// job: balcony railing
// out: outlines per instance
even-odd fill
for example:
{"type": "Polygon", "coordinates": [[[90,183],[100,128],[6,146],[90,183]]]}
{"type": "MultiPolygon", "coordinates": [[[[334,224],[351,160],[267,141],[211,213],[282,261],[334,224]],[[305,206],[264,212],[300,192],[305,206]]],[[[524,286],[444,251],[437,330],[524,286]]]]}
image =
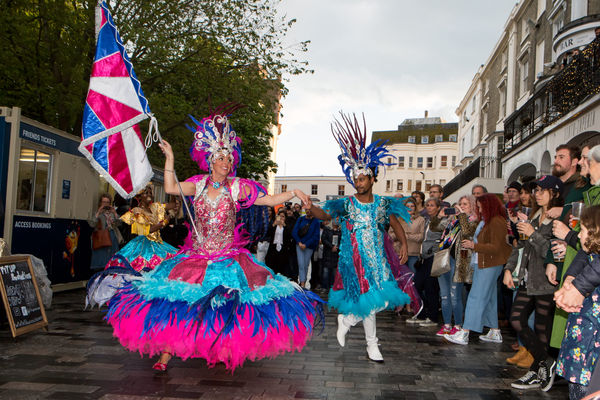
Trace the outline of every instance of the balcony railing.
{"type": "Polygon", "coordinates": [[[461,188],[473,180],[481,175],[480,171],[481,161],[481,157],[478,157],[455,177],[445,185],[443,189],[444,193],[444,196],[448,196],[461,188]]]}
{"type": "MultiPolygon", "coordinates": [[[[444,195],[447,196],[453,193],[468,184],[475,179],[480,177],[493,179],[501,177],[501,161],[498,157],[482,156],[477,158],[448,183],[444,187],[444,195]]],[[[469,190],[464,194],[470,194],[470,187],[469,190]]]]}
{"type": "Polygon", "coordinates": [[[504,140],[503,155],[508,153],[528,139],[567,114],[590,97],[600,92],[600,39],[597,38],[586,46],[580,53],[573,56],[572,61],[561,70],[528,100],[522,107],[507,118],[504,125],[504,140]]]}

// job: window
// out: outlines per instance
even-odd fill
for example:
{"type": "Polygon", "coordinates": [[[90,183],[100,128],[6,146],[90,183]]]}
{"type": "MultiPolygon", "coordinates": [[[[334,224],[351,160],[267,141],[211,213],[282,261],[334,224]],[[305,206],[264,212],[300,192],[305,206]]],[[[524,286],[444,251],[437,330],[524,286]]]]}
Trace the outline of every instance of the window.
{"type": "Polygon", "coordinates": [[[570,20],[572,21],[585,17],[588,13],[588,1],[586,0],[573,0],[571,3],[571,16],[570,20]]]}
{"type": "Polygon", "coordinates": [[[454,154],[452,157],[452,166],[453,168],[456,164],[456,157],[454,154]]]}
{"type": "Polygon", "coordinates": [[[387,164],[390,165],[392,164],[392,159],[393,158],[389,157],[387,159],[387,164]]]}
{"type": "Polygon", "coordinates": [[[430,189],[432,184],[431,180],[426,180],[425,183],[425,192],[429,192],[430,189]]]}
{"type": "Polygon", "coordinates": [[[423,166],[423,157],[417,157],[417,168],[421,168],[422,170],[423,166]]]}
{"type": "Polygon", "coordinates": [[[421,136],[421,144],[428,144],[429,142],[429,136],[421,136]]]}
{"type": "Polygon", "coordinates": [[[287,184],[282,184],[281,187],[281,193],[287,192],[287,184]]]}
{"type": "Polygon", "coordinates": [[[508,61],[507,50],[505,49],[502,54],[501,59],[501,70],[503,71],[507,66],[508,61]]]}
{"type": "Polygon", "coordinates": [[[405,161],[405,157],[403,156],[399,156],[398,159],[398,167],[400,168],[404,168],[405,161]]]}
{"type": "Polygon", "coordinates": [[[50,170],[52,159],[51,155],[31,148],[22,147],[20,152],[19,165],[17,196],[17,209],[22,210],[44,212],[48,212],[48,203],[50,183],[50,170]]]}
{"type": "Polygon", "coordinates": [[[474,113],[476,109],[476,105],[477,97],[475,94],[472,99],[471,110],[471,114],[473,114],[474,113]]]}
{"type": "Polygon", "coordinates": [[[521,20],[521,43],[525,41],[525,40],[529,35],[529,31],[528,18],[526,17],[521,20]]]}
{"type": "Polygon", "coordinates": [[[413,180],[409,179],[407,181],[407,191],[409,191],[409,193],[412,189],[412,181],[413,180]]]}
{"type": "Polygon", "coordinates": [[[443,135],[435,135],[435,140],[436,144],[438,142],[442,142],[443,140],[443,135]]]}
{"type": "Polygon", "coordinates": [[[340,196],[344,196],[345,194],[345,185],[338,185],[338,195],[340,196]]]}
{"type": "Polygon", "coordinates": [[[386,192],[390,192],[392,189],[392,181],[390,180],[386,180],[386,192]]]}
{"type": "Polygon", "coordinates": [[[564,25],[564,21],[565,15],[564,9],[560,9],[562,10],[558,12],[554,18],[552,22],[552,37],[555,37],[558,32],[558,31],[562,29],[564,25]]]}
{"type": "Polygon", "coordinates": [[[413,168],[413,156],[409,156],[409,163],[408,168],[413,168]]]}
{"type": "Polygon", "coordinates": [[[546,6],[546,0],[538,0],[537,11],[537,17],[538,19],[545,10],[546,6]]]}
{"type": "Polygon", "coordinates": [[[527,91],[527,84],[529,69],[529,61],[528,54],[526,54],[520,61],[519,65],[520,71],[520,89],[519,94],[522,95],[527,91]]]}
{"type": "Polygon", "coordinates": [[[317,195],[318,193],[318,185],[314,184],[312,184],[311,187],[311,195],[317,195]]]}
{"type": "Polygon", "coordinates": [[[500,103],[499,106],[499,118],[502,119],[505,117],[506,113],[506,85],[504,81],[499,88],[500,103]]]}
{"type": "Polygon", "coordinates": [[[447,158],[449,158],[445,155],[443,155],[441,156],[440,165],[442,167],[447,167],[447,158]]]}
{"type": "Polygon", "coordinates": [[[422,181],[418,180],[415,183],[415,191],[422,191],[422,181]]]}
{"type": "Polygon", "coordinates": [[[449,141],[452,142],[457,142],[457,135],[455,134],[450,134],[449,137],[449,141]]]}
{"type": "Polygon", "coordinates": [[[427,157],[427,168],[433,168],[433,157],[427,157]]]}
{"type": "Polygon", "coordinates": [[[398,178],[397,183],[396,191],[401,191],[405,190],[403,188],[403,180],[399,179],[398,178]]]}
{"type": "Polygon", "coordinates": [[[416,136],[408,136],[408,143],[416,143],[416,136]]]}
{"type": "Polygon", "coordinates": [[[446,180],[444,179],[440,179],[439,185],[440,184],[441,186],[445,186],[446,182],[446,180]]]}

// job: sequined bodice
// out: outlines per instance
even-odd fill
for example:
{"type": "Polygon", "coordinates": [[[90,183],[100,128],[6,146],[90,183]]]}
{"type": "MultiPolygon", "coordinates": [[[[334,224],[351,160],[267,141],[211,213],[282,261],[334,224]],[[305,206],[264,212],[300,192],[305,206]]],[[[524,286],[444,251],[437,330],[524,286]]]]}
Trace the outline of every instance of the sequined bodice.
{"type": "Polygon", "coordinates": [[[200,237],[194,242],[194,249],[211,254],[221,251],[230,246],[234,241],[235,215],[236,210],[234,202],[228,190],[223,186],[220,193],[213,201],[208,196],[208,190],[205,186],[197,197],[194,202],[194,207],[196,219],[195,221],[200,237]]]}

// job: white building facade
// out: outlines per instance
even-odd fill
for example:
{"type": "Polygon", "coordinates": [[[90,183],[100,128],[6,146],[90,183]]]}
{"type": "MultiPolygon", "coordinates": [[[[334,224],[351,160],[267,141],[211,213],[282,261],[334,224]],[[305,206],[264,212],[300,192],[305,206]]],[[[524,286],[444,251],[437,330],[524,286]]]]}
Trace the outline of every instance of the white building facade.
{"type": "Polygon", "coordinates": [[[490,192],[500,193],[506,183],[527,176],[537,176],[551,172],[555,148],[562,144],[582,145],[596,141],[599,135],[600,75],[597,60],[600,55],[598,39],[594,40],[600,33],[600,2],[592,0],[524,0],[515,5],[489,58],[479,68],[468,90],[456,111],[459,118],[458,134],[460,161],[457,166],[458,176],[446,187],[449,193],[465,194],[476,183],[485,184],[490,192]]]}
{"type": "Polygon", "coordinates": [[[432,184],[439,184],[443,186],[455,176],[453,169],[458,160],[457,123],[445,123],[438,117],[428,117],[424,118],[407,119],[394,131],[385,131],[373,132],[371,140],[388,140],[387,151],[394,156],[385,161],[393,165],[380,169],[374,188],[374,193],[381,195],[409,195],[413,190],[427,192],[432,184]]]}
{"type": "MultiPolygon", "coordinates": [[[[314,200],[323,201],[355,194],[354,187],[346,180],[345,176],[275,176],[275,193],[281,193],[295,189],[299,189],[314,200]]],[[[294,199],[293,202],[300,202],[298,199],[294,199]]]]}

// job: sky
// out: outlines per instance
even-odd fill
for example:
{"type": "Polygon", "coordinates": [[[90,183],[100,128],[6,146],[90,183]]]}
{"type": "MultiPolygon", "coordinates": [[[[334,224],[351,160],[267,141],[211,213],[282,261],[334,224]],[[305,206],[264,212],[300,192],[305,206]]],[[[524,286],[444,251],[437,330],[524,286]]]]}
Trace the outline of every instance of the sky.
{"type": "Polygon", "coordinates": [[[369,140],[372,131],[393,130],[406,118],[422,118],[426,109],[431,117],[440,117],[447,122],[457,122],[455,111],[466,92],[479,66],[487,61],[516,2],[505,0],[412,0],[282,0],[279,11],[282,15],[297,19],[286,39],[290,46],[304,40],[311,40],[308,52],[303,54],[314,74],[287,77],[288,94],[282,101],[281,134],[279,138],[277,156],[278,169],[277,176],[320,175],[343,175],[337,160],[339,149],[330,133],[330,123],[340,110],[365,114],[369,140]]]}

